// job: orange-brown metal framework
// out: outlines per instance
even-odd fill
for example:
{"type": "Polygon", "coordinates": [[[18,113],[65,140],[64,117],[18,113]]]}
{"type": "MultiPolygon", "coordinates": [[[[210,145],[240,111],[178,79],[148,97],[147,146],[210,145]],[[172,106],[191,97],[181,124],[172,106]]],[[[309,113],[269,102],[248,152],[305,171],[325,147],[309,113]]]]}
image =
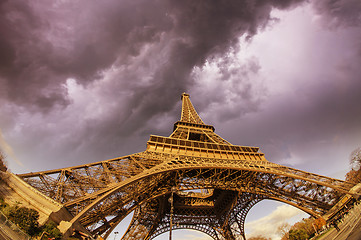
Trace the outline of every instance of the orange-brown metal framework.
{"type": "Polygon", "coordinates": [[[54,170],[19,175],[23,180],[49,197],[62,204],[72,215],[71,224],[79,223],[92,234],[108,237],[112,230],[129,214],[134,211],[132,222],[122,239],[151,239],[170,230],[171,209],[169,199],[173,195],[174,210],[172,216],[173,229],[195,229],[203,232],[215,239],[245,239],[244,224],[246,215],[252,206],[263,199],[272,199],[292,205],[316,217],[320,217],[330,211],[338,211],[333,207],[342,196],[349,193],[354,184],[340,180],[318,175],[269,162],[257,147],[239,146],[231,144],[216,134],[213,127],[204,123],[195,110],[188,96],[185,92],[182,96],[182,111],[180,121],[175,123],[173,133],[168,137],[150,135],[146,151],[122,157],[84,165],[54,170]]]}

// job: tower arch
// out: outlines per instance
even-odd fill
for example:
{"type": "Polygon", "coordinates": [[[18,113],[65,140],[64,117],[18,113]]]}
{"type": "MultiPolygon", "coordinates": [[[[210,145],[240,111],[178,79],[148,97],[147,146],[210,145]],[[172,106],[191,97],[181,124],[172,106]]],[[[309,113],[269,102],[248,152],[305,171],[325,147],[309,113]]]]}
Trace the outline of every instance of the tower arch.
{"type": "Polygon", "coordinates": [[[253,205],[264,199],[273,199],[296,207],[316,217],[329,218],[343,206],[338,201],[345,196],[359,196],[359,193],[350,192],[354,184],[340,180],[303,171],[273,163],[268,161],[258,147],[233,145],[215,133],[215,128],[204,123],[191,103],[189,95],[184,93],[182,97],[181,121],[175,122],[172,134],[168,137],[151,135],[148,141],[146,151],[103,161],[65,168],[17,175],[28,184],[59,204],[69,213],[70,219],[66,219],[62,229],[64,233],[70,234],[73,228],[86,229],[89,235],[100,235],[106,238],[118,223],[134,210],[133,220],[122,239],[152,239],[170,229],[171,208],[168,200],[173,193],[174,199],[174,212],[172,216],[176,222],[174,229],[193,229],[204,232],[214,239],[245,239],[244,226],[245,217],[253,205]],[[197,193],[196,189],[205,189],[204,193],[197,193]]]}

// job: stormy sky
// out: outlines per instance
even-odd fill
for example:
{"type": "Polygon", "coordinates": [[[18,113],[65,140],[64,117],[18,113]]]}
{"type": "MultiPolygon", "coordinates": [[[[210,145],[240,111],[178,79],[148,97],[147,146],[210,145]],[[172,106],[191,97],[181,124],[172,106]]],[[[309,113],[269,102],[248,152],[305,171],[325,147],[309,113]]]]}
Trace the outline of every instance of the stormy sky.
{"type": "Polygon", "coordinates": [[[215,126],[217,133],[233,144],[259,146],[269,161],[332,177],[342,178],[349,169],[349,153],[361,145],[361,3],[357,0],[322,0],[312,1],[290,0],[231,0],[227,1],[161,0],[109,0],[103,1],[69,0],[0,0],[0,143],[10,169],[14,173],[46,170],[88,163],[143,151],[150,134],[169,136],[174,123],[180,118],[180,97],[183,92],[190,93],[191,100],[205,123],[215,126]]]}

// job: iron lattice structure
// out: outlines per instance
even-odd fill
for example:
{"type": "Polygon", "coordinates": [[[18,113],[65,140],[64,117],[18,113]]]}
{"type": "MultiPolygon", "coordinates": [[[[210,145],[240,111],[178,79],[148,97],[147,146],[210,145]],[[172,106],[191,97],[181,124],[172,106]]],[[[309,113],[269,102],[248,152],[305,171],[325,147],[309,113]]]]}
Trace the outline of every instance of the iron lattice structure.
{"type": "Polygon", "coordinates": [[[181,119],[174,124],[174,132],[168,137],[151,135],[144,152],[84,165],[54,170],[18,175],[26,182],[47,196],[62,204],[73,216],[71,224],[79,223],[93,235],[100,235],[107,238],[113,229],[130,213],[134,212],[132,221],[122,239],[151,239],[171,229],[195,229],[203,232],[215,239],[245,239],[244,223],[246,215],[252,206],[263,199],[273,199],[296,207],[315,217],[320,217],[331,210],[341,197],[349,193],[354,184],[340,180],[310,173],[277,164],[267,161],[257,147],[239,146],[229,143],[214,132],[214,127],[203,123],[192,104],[187,93],[182,95],[182,108],[181,119]]]}

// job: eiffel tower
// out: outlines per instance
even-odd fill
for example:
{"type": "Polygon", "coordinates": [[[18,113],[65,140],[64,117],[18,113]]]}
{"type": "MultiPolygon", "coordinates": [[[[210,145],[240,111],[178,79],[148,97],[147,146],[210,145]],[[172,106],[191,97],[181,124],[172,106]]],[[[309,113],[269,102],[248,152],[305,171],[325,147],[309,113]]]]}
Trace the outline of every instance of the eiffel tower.
{"type": "Polygon", "coordinates": [[[246,239],[244,226],[246,215],[255,204],[264,199],[276,200],[296,207],[317,218],[328,220],[338,212],[342,206],[342,201],[347,195],[349,199],[360,195],[351,191],[355,184],[319,175],[268,162],[258,147],[233,145],[215,133],[214,127],[203,122],[192,105],[188,94],[183,93],[181,119],[174,124],[174,130],[169,137],[151,135],[144,152],[74,167],[17,175],[24,181],[61,206],[62,216],[54,212],[49,215],[58,222],[62,232],[69,235],[75,229],[80,230],[92,236],[101,236],[106,239],[114,229],[125,217],[133,212],[133,218],[122,239],[153,239],[160,234],[177,229],[194,229],[205,233],[215,240],[226,239],[246,239]]]}

